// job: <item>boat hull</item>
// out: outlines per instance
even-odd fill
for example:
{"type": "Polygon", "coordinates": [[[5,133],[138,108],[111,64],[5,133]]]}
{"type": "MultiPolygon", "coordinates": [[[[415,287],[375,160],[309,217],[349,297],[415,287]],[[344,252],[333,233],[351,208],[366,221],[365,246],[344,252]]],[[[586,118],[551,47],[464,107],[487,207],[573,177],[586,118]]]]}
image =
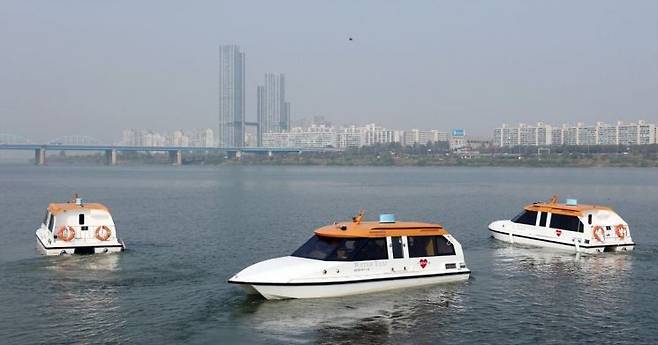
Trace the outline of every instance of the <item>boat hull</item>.
{"type": "Polygon", "coordinates": [[[492,237],[498,240],[510,243],[550,248],[563,251],[565,251],[592,254],[604,252],[610,252],[619,251],[617,252],[632,251],[634,248],[634,243],[623,243],[592,245],[583,245],[579,244],[562,242],[554,240],[529,236],[524,234],[512,233],[489,228],[492,237]]]}
{"type": "Polygon", "coordinates": [[[345,296],[379,292],[398,289],[424,286],[445,283],[455,282],[468,280],[470,275],[470,271],[455,272],[426,275],[404,276],[397,278],[376,279],[353,281],[339,281],[304,283],[252,283],[229,281],[230,283],[239,284],[249,293],[257,292],[267,299],[324,298],[345,296]]]}

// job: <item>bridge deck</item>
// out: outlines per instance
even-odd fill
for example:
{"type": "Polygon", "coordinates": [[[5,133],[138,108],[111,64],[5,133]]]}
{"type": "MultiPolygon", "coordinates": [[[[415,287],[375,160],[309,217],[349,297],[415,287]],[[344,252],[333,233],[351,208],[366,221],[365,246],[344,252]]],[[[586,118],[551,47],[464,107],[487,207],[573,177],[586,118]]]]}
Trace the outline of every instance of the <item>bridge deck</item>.
{"type": "Polygon", "coordinates": [[[39,150],[72,151],[153,151],[171,152],[174,151],[197,152],[235,152],[239,151],[244,152],[260,152],[264,153],[271,152],[338,152],[343,150],[332,148],[275,148],[253,147],[187,147],[165,146],[160,147],[142,146],[122,146],[100,145],[63,145],[45,144],[41,145],[37,144],[0,144],[0,150],[39,150]]]}

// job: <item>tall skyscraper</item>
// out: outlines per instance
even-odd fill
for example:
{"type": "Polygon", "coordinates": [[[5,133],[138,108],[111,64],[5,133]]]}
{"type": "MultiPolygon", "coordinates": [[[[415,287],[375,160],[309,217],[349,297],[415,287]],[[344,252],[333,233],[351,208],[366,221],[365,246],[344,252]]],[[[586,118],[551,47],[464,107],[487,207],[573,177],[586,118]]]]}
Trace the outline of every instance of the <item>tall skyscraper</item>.
{"type": "Polygon", "coordinates": [[[266,73],[263,86],[258,86],[257,91],[257,120],[259,125],[258,140],[258,145],[262,146],[263,133],[278,132],[290,130],[290,103],[285,101],[285,78],[284,74],[266,73]]]}
{"type": "Polygon", "coordinates": [[[219,47],[219,120],[218,143],[219,147],[243,147],[245,138],[245,55],[237,45],[223,45],[219,47]]]}
{"type": "Polygon", "coordinates": [[[284,110],[281,117],[281,129],[285,131],[289,131],[291,127],[290,115],[291,113],[291,106],[290,102],[284,102],[284,110]]]}

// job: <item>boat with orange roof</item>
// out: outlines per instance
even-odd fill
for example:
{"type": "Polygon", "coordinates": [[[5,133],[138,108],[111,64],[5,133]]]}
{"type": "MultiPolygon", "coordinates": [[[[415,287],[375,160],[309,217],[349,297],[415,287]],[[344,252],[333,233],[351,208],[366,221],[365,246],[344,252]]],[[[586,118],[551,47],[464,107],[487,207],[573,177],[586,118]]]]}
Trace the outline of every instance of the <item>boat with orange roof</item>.
{"type": "Polygon", "coordinates": [[[547,202],[537,202],[527,205],[521,213],[511,220],[501,220],[493,222],[488,226],[493,238],[507,242],[546,247],[585,253],[591,253],[633,250],[635,245],[632,239],[628,224],[613,210],[609,207],[598,205],[579,204],[576,199],[567,199],[565,203],[558,203],[556,194],[547,202]]]}
{"type": "Polygon", "coordinates": [[[71,202],[49,204],[42,224],[36,231],[36,239],[37,247],[43,255],[85,254],[119,252],[125,250],[125,245],[117,236],[117,230],[108,207],[99,203],[86,203],[76,194],[71,202]]]}
{"type": "Polygon", "coordinates": [[[461,245],[442,225],[416,222],[397,222],[393,214],[383,214],[378,221],[362,221],[364,214],[362,210],[352,221],[338,222],[317,229],[309,240],[290,255],[260,262],[243,269],[227,281],[241,286],[249,293],[259,294],[268,299],[337,297],[465,280],[469,279],[470,271],[466,265],[461,245]]]}

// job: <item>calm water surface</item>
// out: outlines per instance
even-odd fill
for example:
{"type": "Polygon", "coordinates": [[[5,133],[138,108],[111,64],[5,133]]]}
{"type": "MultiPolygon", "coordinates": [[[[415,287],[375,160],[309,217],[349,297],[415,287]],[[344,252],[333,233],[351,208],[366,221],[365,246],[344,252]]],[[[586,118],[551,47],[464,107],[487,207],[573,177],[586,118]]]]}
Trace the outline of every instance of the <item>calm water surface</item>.
{"type": "Polygon", "coordinates": [[[246,343],[395,343],[444,344],[505,343],[548,344],[626,344],[658,343],[658,169],[378,168],[268,167],[40,167],[24,165],[0,165],[0,339],[6,344],[107,343],[211,344],[246,343]],[[227,278],[248,265],[267,258],[289,254],[309,237],[314,228],[355,215],[363,207],[371,219],[380,213],[395,212],[399,219],[441,222],[461,241],[473,276],[468,282],[345,298],[306,300],[267,301],[245,296],[240,289],[226,283],[227,278]],[[490,238],[486,227],[490,221],[513,216],[528,202],[547,199],[554,192],[586,202],[611,204],[629,223],[638,248],[633,253],[584,257],[498,243],[490,238]],[[120,234],[130,250],[118,255],[67,257],[42,257],[34,250],[34,232],[49,202],[67,200],[73,192],[111,206],[120,234]]]}

